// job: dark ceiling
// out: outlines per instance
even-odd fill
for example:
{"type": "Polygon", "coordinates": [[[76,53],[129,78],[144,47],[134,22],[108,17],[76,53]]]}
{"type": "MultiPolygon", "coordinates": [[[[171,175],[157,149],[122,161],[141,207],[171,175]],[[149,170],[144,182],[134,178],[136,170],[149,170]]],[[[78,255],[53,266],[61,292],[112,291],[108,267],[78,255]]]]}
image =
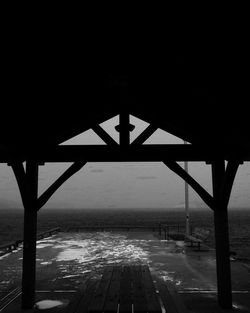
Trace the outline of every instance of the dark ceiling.
{"type": "Polygon", "coordinates": [[[217,45],[210,46],[209,40],[197,41],[195,45],[187,40],[175,45],[167,38],[151,37],[152,41],[147,38],[140,42],[114,41],[111,49],[108,41],[103,41],[99,44],[91,45],[89,41],[80,41],[70,37],[70,42],[63,38],[47,41],[43,39],[30,43],[27,38],[20,40],[18,33],[10,48],[6,47],[5,52],[2,90],[0,135],[0,148],[17,147],[24,149],[32,149],[38,145],[55,145],[100,123],[124,111],[128,112],[194,144],[208,143],[212,149],[224,144],[250,148],[249,114],[247,110],[248,105],[246,81],[242,78],[244,61],[233,51],[219,49],[217,45]]]}

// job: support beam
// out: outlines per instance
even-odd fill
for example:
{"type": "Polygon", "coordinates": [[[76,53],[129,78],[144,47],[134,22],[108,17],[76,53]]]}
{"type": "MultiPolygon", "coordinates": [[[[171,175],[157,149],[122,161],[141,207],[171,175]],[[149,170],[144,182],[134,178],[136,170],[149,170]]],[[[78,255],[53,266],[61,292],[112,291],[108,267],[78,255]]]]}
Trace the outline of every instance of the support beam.
{"type": "Polygon", "coordinates": [[[120,145],[123,146],[128,146],[130,143],[130,128],[129,117],[129,113],[125,112],[124,112],[120,114],[120,145]]]}
{"type": "Polygon", "coordinates": [[[213,190],[214,198],[216,202],[216,206],[214,210],[215,241],[216,253],[217,275],[218,301],[221,307],[225,309],[232,309],[232,292],[231,279],[230,256],[228,222],[228,214],[227,207],[223,198],[221,194],[223,184],[225,184],[224,180],[225,176],[225,169],[224,160],[212,162],[212,174],[213,190]]]}
{"type": "Polygon", "coordinates": [[[22,285],[22,309],[30,309],[34,306],[35,300],[35,292],[36,270],[36,248],[37,226],[37,210],[36,206],[38,187],[38,164],[31,161],[27,161],[26,166],[26,184],[28,184],[29,190],[29,194],[26,196],[30,199],[25,203],[24,212],[24,220],[23,253],[23,262],[22,285]]]}
{"type": "Polygon", "coordinates": [[[19,162],[17,161],[23,162],[27,159],[35,160],[39,163],[68,162],[72,162],[85,160],[89,162],[161,162],[164,160],[176,161],[203,162],[212,162],[219,159],[241,161],[250,161],[250,152],[245,152],[239,147],[222,147],[217,149],[210,145],[186,145],[182,144],[144,145],[131,145],[125,146],[115,145],[110,146],[106,145],[69,145],[47,146],[42,146],[34,148],[30,146],[30,150],[18,151],[16,153],[16,158],[14,159],[12,154],[0,154],[0,162],[6,163],[19,162]]]}
{"type": "Polygon", "coordinates": [[[81,161],[83,162],[76,162],[69,167],[50,187],[41,195],[37,201],[37,210],[38,210],[43,207],[46,203],[56,191],[57,190],[58,190],[63,183],[77,172],[88,162],[84,161],[81,161]]]}
{"type": "Polygon", "coordinates": [[[116,141],[99,125],[97,125],[91,129],[108,145],[116,145],[114,146],[118,145],[116,141]]]}
{"type": "Polygon", "coordinates": [[[186,172],[179,164],[173,161],[163,161],[163,162],[168,168],[174,172],[190,185],[197,193],[206,204],[212,209],[214,208],[215,203],[213,198],[203,187],[186,172]]]}
{"type": "Polygon", "coordinates": [[[242,162],[236,161],[238,160],[232,161],[234,160],[229,160],[227,165],[224,177],[223,185],[222,190],[221,199],[224,203],[223,202],[223,206],[227,207],[228,205],[232,189],[236,174],[239,166],[242,162]]]}
{"type": "Polygon", "coordinates": [[[144,143],[144,142],[159,128],[155,126],[150,124],[131,144],[132,145],[140,145],[144,143]]]}
{"type": "Polygon", "coordinates": [[[14,173],[19,189],[22,201],[24,207],[28,206],[28,200],[29,202],[28,195],[28,188],[26,180],[26,175],[24,167],[22,162],[15,162],[10,164],[14,173]]]}

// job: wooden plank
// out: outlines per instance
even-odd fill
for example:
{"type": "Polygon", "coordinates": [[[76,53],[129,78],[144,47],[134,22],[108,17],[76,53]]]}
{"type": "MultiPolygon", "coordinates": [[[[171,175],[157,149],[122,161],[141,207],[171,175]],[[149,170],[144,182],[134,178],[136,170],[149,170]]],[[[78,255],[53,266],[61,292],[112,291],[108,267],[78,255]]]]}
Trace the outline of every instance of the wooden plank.
{"type": "Polygon", "coordinates": [[[68,305],[65,313],[72,313],[76,311],[78,307],[81,300],[85,295],[86,290],[90,283],[90,281],[86,281],[88,282],[82,284],[73,298],[68,305]]]}
{"type": "Polygon", "coordinates": [[[37,227],[37,209],[36,205],[38,190],[38,177],[39,171],[37,163],[32,161],[27,161],[26,166],[26,179],[25,183],[28,193],[26,193],[27,199],[24,203],[24,232],[23,236],[24,240],[23,247],[22,288],[22,309],[30,309],[34,307],[35,301],[36,274],[36,249],[37,227]]]}
{"type": "Polygon", "coordinates": [[[182,300],[174,286],[171,284],[165,284],[167,283],[159,285],[159,289],[161,298],[167,312],[170,313],[186,313],[188,312],[182,300]]]}
{"type": "Polygon", "coordinates": [[[38,210],[41,209],[52,196],[62,185],[64,183],[84,166],[87,162],[85,161],[76,161],[53,183],[49,186],[47,190],[43,192],[43,193],[37,200],[37,204],[38,210]]]}
{"type": "Polygon", "coordinates": [[[162,312],[158,297],[157,296],[155,288],[151,274],[149,269],[148,266],[142,266],[142,281],[144,285],[145,293],[147,301],[148,309],[148,313],[160,313],[162,312]]]}
{"type": "MultiPolygon", "coordinates": [[[[214,209],[215,203],[214,199],[198,182],[188,173],[175,161],[166,161],[168,160],[162,162],[168,167],[168,168],[174,172],[179,176],[193,188],[207,205],[212,209],[214,209]]],[[[185,146],[189,146],[191,145],[187,145],[185,146]]]]}
{"type": "Polygon", "coordinates": [[[132,289],[131,283],[132,285],[131,276],[131,270],[129,266],[124,266],[121,278],[120,285],[120,302],[119,313],[131,313],[132,311],[132,300],[131,287],[132,289]]]}
{"type": "Polygon", "coordinates": [[[89,306],[91,302],[92,301],[95,294],[96,286],[96,282],[92,281],[91,280],[87,286],[84,296],[84,297],[81,298],[78,304],[77,309],[75,312],[69,311],[71,313],[88,313],[89,311],[89,306]]]}
{"type": "MultiPolygon", "coordinates": [[[[230,159],[250,161],[250,152],[243,151],[242,148],[237,151],[237,146],[234,150],[229,146],[225,147],[219,151],[212,150],[209,145],[205,146],[197,145],[185,145],[168,144],[164,145],[130,145],[124,148],[119,145],[115,146],[101,145],[61,145],[50,147],[41,146],[28,154],[18,150],[18,155],[15,156],[16,161],[22,162],[29,158],[38,162],[72,162],[85,160],[89,162],[127,162],[131,161],[138,162],[149,161],[147,162],[166,161],[204,161],[211,162],[220,158],[227,160],[230,159]]],[[[4,163],[13,161],[13,155],[8,153],[4,153],[0,155],[0,162],[4,163]]]]}
{"type": "Polygon", "coordinates": [[[232,309],[232,292],[231,271],[229,254],[230,248],[229,237],[228,214],[228,209],[225,203],[226,199],[224,194],[222,194],[223,187],[225,187],[226,180],[225,173],[225,160],[219,160],[216,162],[212,163],[212,174],[213,192],[214,198],[216,202],[216,206],[214,212],[215,241],[216,253],[216,263],[217,281],[218,297],[218,301],[220,305],[223,309],[232,309]]]}
{"type": "Polygon", "coordinates": [[[103,128],[99,125],[95,125],[97,126],[92,127],[92,129],[104,142],[108,145],[118,145],[118,144],[103,128]]]}
{"type": "Polygon", "coordinates": [[[140,145],[144,143],[158,128],[157,126],[150,124],[131,144],[132,145],[140,145]]]}
{"type": "Polygon", "coordinates": [[[110,266],[106,268],[102,276],[101,280],[89,307],[89,312],[92,313],[102,313],[105,302],[106,296],[110,283],[111,278],[112,276],[113,268],[114,267],[110,266]]]}
{"type": "Polygon", "coordinates": [[[122,266],[115,266],[113,270],[112,276],[109,287],[106,297],[106,299],[104,307],[104,312],[107,313],[117,313],[119,300],[120,286],[120,282],[122,270],[122,266]]]}
{"type": "Polygon", "coordinates": [[[83,296],[83,291],[82,289],[77,292],[77,293],[70,302],[67,307],[65,311],[65,313],[74,313],[76,310],[79,304],[81,299],[83,296]]]}
{"type": "Polygon", "coordinates": [[[164,284],[160,284],[158,288],[159,289],[159,293],[161,298],[161,300],[167,313],[178,313],[175,303],[166,285],[164,284]]]}
{"type": "Polygon", "coordinates": [[[142,280],[141,266],[139,264],[138,266],[134,266],[131,268],[132,280],[132,293],[133,301],[134,313],[147,313],[147,303],[144,288],[142,280]]]}
{"type": "Polygon", "coordinates": [[[120,133],[120,139],[119,141],[121,146],[128,146],[130,143],[130,118],[128,113],[126,112],[122,112],[119,116],[119,123],[120,123],[117,129],[120,133]]]}

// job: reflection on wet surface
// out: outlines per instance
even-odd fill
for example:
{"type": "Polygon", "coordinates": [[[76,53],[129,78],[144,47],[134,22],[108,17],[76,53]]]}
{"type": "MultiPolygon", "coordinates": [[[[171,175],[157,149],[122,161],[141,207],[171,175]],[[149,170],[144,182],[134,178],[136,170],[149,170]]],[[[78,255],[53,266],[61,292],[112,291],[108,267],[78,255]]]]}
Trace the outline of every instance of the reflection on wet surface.
{"type": "Polygon", "coordinates": [[[56,307],[63,306],[64,304],[64,302],[56,300],[43,300],[38,302],[37,302],[35,306],[37,309],[42,310],[46,310],[56,307]]]}
{"type": "MultiPolygon", "coordinates": [[[[135,234],[129,233],[101,232],[90,232],[88,233],[60,233],[50,238],[39,241],[37,248],[37,287],[40,291],[48,289],[53,290],[62,290],[75,289],[89,278],[95,279],[99,279],[104,266],[111,264],[148,264],[153,275],[154,279],[173,283],[177,289],[183,291],[216,290],[216,280],[214,252],[194,252],[186,249],[182,241],[169,241],[156,239],[152,234],[146,233],[135,234]]],[[[15,252],[0,260],[0,273],[1,277],[0,286],[0,291],[8,290],[12,286],[20,285],[22,258],[22,251],[15,252]]],[[[250,288],[247,282],[245,288],[250,288]]]]}

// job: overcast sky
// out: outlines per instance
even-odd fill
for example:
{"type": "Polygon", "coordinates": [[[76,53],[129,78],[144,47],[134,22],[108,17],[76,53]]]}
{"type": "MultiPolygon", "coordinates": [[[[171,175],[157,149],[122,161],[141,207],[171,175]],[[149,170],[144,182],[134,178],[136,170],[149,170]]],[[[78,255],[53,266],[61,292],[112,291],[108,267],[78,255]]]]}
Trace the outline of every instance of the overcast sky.
{"type": "MultiPolygon", "coordinates": [[[[54,195],[44,207],[63,208],[180,208],[184,208],[184,181],[172,172],[171,172],[163,163],[88,163],[83,169],[68,180],[54,195]]],[[[22,207],[19,191],[11,168],[4,164],[0,164],[0,208],[9,207],[22,207]]],[[[250,162],[246,162],[239,168],[233,188],[229,207],[250,207],[250,162]]],[[[48,164],[39,167],[39,194],[45,190],[70,164],[48,164]]],[[[196,162],[189,162],[189,173],[198,180],[201,185],[205,187],[208,192],[212,193],[211,178],[211,166],[204,163],[196,162]]],[[[104,144],[95,133],[90,130],[63,144],[104,144]]],[[[184,143],[179,139],[159,129],[145,144],[154,143],[184,143]]],[[[132,141],[148,124],[133,117],[129,121],[137,127],[131,134],[132,141]]],[[[189,187],[190,197],[190,206],[197,208],[206,206],[196,193],[189,187]]],[[[114,132],[114,128],[118,123],[117,117],[101,125],[112,135],[114,139],[118,140],[118,133],[114,132]]]]}

